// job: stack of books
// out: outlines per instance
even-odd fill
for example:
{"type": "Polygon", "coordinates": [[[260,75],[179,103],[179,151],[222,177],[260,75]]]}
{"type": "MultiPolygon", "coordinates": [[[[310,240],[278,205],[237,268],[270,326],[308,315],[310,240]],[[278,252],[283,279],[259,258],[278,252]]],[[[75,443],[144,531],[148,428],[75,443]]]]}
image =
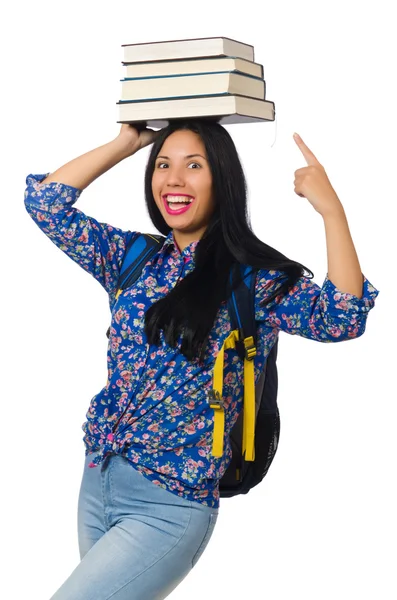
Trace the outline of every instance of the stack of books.
{"type": "Polygon", "coordinates": [[[121,45],[124,49],[124,59],[122,63],[126,68],[126,77],[121,80],[122,86],[121,99],[117,104],[119,108],[119,123],[141,124],[153,128],[162,128],[168,125],[170,120],[185,118],[206,118],[224,124],[275,121],[275,109],[274,102],[265,100],[266,86],[263,76],[263,65],[254,62],[254,50],[253,46],[224,37],[214,37],[160,42],[121,45]]]}

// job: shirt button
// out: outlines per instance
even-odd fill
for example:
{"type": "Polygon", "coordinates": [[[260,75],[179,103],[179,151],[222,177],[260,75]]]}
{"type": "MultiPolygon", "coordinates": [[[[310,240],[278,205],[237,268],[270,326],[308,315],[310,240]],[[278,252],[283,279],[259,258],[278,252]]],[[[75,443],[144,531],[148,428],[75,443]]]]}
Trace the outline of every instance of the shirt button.
{"type": "Polygon", "coordinates": [[[107,438],[109,441],[113,441],[114,438],[114,434],[113,433],[109,433],[107,436],[107,438]]]}
{"type": "Polygon", "coordinates": [[[187,263],[189,261],[189,257],[187,256],[185,256],[184,259],[184,263],[187,263]]]}

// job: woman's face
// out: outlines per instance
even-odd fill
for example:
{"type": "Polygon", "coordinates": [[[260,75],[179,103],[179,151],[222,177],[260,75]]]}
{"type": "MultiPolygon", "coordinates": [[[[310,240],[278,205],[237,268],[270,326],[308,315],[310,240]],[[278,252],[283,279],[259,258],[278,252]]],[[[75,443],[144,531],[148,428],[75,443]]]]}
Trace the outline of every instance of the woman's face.
{"type": "Polygon", "coordinates": [[[189,130],[178,130],[171,134],[165,141],[157,156],[152,179],[152,192],[157,205],[165,221],[174,231],[174,236],[181,251],[192,242],[201,238],[213,213],[215,206],[212,190],[212,177],[204,145],[199,135],[189,130]],[[172,198],[175,202],[179,200],[193,200],[190,204],[176,204],[169,206],[169,202],[172,198]],[[182,214],[172,214],[173,208],[188,207],[182,214]]]}

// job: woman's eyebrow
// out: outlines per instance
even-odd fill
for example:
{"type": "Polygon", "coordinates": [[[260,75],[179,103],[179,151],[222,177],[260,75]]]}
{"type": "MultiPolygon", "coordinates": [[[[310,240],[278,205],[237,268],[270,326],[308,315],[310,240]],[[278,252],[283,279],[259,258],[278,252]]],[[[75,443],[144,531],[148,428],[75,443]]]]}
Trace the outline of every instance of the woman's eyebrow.
{"type": "MultiPolygon", "coordinates": [[[[194,158],[192,157],[198,156],[204,159],[204,160],[208,160],[205,157],[200,154],[196,153],[198,154],[193,154],[185,156],[185,159],[194,158]]],[[[168,160],[170,160],[171,159],[167,156],[163,156],[163,155],[161,156],[157,156],[157,159],[162,158],[168,160]]]]}

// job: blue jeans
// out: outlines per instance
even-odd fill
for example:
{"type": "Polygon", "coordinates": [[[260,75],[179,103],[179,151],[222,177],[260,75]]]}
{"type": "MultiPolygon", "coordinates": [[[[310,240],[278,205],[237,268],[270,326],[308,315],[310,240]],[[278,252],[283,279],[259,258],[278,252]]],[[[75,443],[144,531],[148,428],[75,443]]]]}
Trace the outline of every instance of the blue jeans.
{"type": "MultiPolygon", "coordinates": [[[[78,539],[81,562],[50,600],[160,600],[166,598],[186,576],[199,560],[211,538],[220,510],[181,498],[152,482],[136,470],[128,460],[119,454],[111,454],[97,468],[89,468],[88,463],[94,458],[92,454],[85,457],[84,469],[78,502],[78,539]]],[[[203,582],[203,594],[208,593],[203,582]]]]}

